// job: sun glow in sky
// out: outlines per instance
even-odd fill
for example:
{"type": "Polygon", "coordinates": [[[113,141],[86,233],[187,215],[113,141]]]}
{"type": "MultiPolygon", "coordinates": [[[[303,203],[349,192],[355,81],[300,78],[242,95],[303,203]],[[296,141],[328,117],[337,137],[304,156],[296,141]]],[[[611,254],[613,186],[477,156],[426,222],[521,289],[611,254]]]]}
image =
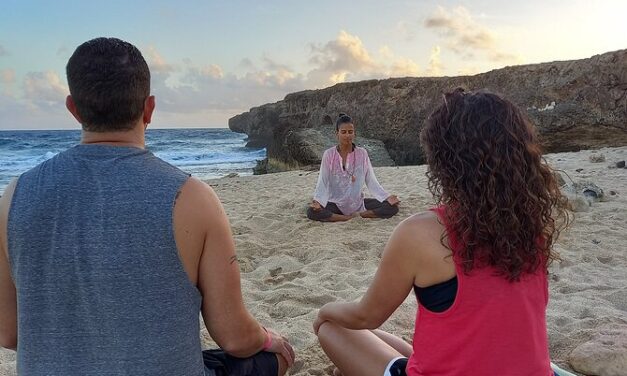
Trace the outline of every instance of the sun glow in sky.
{"type": "Polygon", "coordinates": [[[95,2],[80,0],[3,0],[0,15],[0,129],[44,129],[79,128],[63,105],[68,92],[64,69],[68,58],[79,44],[97,36],[114,36],[135,44],[147,59],[152,73],[152,90],[157,98],[157,110],[153,119],[153,127],[226,127],[228,118],[258,105],[279,100],[290,92],[326,87],[337,83],[366,79],[411,76],[450,76],[479,73],[511,65],[586,58],[596,54],[627,48],[627,0],[568,0],[511,2],[490,0],[444,1],[271,1],[231,1],[225,2],[192,0],[166,1],[120,1],[95,2]]]}

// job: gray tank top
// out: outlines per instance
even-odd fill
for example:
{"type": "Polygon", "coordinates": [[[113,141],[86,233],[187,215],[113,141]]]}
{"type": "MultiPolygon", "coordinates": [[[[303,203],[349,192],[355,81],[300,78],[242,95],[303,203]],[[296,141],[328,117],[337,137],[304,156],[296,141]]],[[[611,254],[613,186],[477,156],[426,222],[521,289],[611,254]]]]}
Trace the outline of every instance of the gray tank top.
{"type": "Polygon", "coordinates": [[[156,157],[148,151],[138,148],[95,145],[79,145],[63,152],[25,173],[19,178],[10,209],[8,224],[8,248],[12,274],[17,289],[18,315],[17,367],[19,375],[204,375],[199,332],[200,293],[189,280],[178,255],[173,233],[173,206],[176,194],[189,175],[156,157]]]}

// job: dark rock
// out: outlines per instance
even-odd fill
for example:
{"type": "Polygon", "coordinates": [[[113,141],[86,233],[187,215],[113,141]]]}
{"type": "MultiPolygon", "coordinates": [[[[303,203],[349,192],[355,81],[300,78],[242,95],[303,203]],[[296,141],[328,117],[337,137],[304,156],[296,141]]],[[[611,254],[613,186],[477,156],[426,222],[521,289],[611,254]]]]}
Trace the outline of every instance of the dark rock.
{"type": "Polygon", "coordinates": [[[268,172],[267,170],[268,158],[265,158],[261,160],[257,160],[255,167],[253,167],[253,173],[254,175],[258,175],[267,174],[268,172]]]}
{"type": "Polygon", "coordinates": [[[619,168],[625,168],[626,164],[624,160],[622,161],[620,161],[616,163],[616,167],[619,168]]]}
{"type": "Polygon", "coordinates": [[[627,327],[609,328],[601,330],[589,341],[578,346],[569,354],[569,363],[576,371],[588,375],[624,376],[627,369],[627,327]]]}
{"type": "Polygon", "coordinates": [[[592,183],[589,183],[584,186],[581,191],[583,195],[587,198],[595,200],[601,199],[604,197],[604,193],[602,189],[596,185],[592,183]]]}
{"type": "Polygon", "coordinates": [[[265,147],[265,142],[262,140],[256,139],[252,139],[254,140],[247,140],[246,147],[256,148],[260,148],[265,147]]]}
{"type": "Polygon", "coordinates": [[[556,62],[508,67],[473,76],[420,78],[396,78],[339,84],[321,90],[310,90],[289,94],[281,101],[256,107],[229,120],[229,128],[234,131],[248,134],[251,145],[267,147],[269,160],[275,159],[289,166],[302,163],[292,159],[292,153],[313,161],[309,154],[313,149],[301,155],[283,147],[288,137],[298,129],[334,130],[333,121],[339,112],[346,112],[353,117],[359,135],[369,139],[382,140],[391,159],[398,165],[417,164],[424,162],[418,136],[426,118],[440,102],[442,93],[461,86],[471,90],[485,89],[502,94],[527,111],[528,115],[537,126],[545,152],[577,151],[602,147],[627,145],[627,50],[619,50],[581,60],[556,62]]]}
{"type": "MultiPolygon", "coordinates": [[[[320,164],[322,155],[325,150],[336,145],[337,141],[334,133],[329,129],[318,130],[318,129],[307,128],[305,129],[299,129],[288,133],[284,146],[288,161],[292,160],[301,165],[305,165],[320,164]]],[[[356,145],[363,147],[367,150],[373,166],[390,166],[395,164],[388,154],[382,141],[373,139],[368,139],[361,137],[356,137],[355,142],[356,145]]]]}
{"type": "MultiPolygon", "coordinates": [[[[337,140],[334,132],[327,127],[326,129],[320,129],[306,128],[290,130],[286,133],[283,143],[280,147],[282,151],[280,158],[268,158],[263,166],[258,164],[259,169],[265,169],[266,172],[273,172],[286,171],[292,169],[306,169],[312,166],[316,166],[320,164],[322,156],[325,150],[337,144],[337,140]]],[[[382,141],[360,137],[356,137],[355,142],[358,146],[364,147],[367,150],[373,166],[391,166],[395,164],[388,154],[382,141]]]]}

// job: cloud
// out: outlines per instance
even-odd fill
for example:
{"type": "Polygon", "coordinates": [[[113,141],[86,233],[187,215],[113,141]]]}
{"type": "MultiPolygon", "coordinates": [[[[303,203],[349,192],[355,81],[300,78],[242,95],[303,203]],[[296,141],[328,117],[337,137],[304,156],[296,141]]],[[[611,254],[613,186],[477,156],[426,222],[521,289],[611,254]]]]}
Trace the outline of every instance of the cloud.
{"type": "Polygon", "coordinates": [[[10,85],[14,83],[15,83],[15,71],[12,69],[2,69],[4,70],[0,70],[0,82],[4,85],[10,85]]]}
{"type": "Polygon", "coordinates": [[[483,54],[490,60],[494,62],[513,63],[519,63],[522,59],[517,55],[504,51],[498,44],[498,38],[496,33],[485,26],[476,21],[467,9],[462,6],[458,6],[450,11],[440,6],[438,6],[432,15],[427,18],[424,23],[425,27],[431,29],[438,31],[440,35],[446,39],[446,46],[452,51],[457,54],[471,59],[478,52],[483,54]]]}
{"type": "Polygon", "coordinates": [[[8,56],[9,54],[7,50],[1,45],[0,46],[0,57],[4,56],[8,56]]]}
{"type": "Polygon", "coordinates": [[[254,65],[251,59],[247,58],[243,58],[238,65],[241,68],[247,70],[254,68],[254,65]]]}
{"type": "Polygon", "coordinates": [[[392,51],[389,46],[385,45],[379,49],[379,53],[382,58],[388,60],[388,59],[392,59],[394,56],[393,52],[392,51]]]}
{"type": "Polygon", "coordinates": [[[170,73],[175,70],[175,66],[171,64],[168,64],[154,46],[149,46],[147,50],[143,55],[148,64],[152,74],[170,73]]]}
{"type": "Polygon", "coordinates": [[[22,129],[51,128],[76,128],[77,124],[66,111],[64,103],[69,91],[56,72],[51,71],[35,72],[28,72],[23,78],[20,92],[14,92],[11,87],[19,81],[14,70],[10,69],[0,70],[0,79],[3,89],[0,93],[0,129],[22,129]]]}
{"type": "MultiPolygon", "coordinates": [[[[257,57],[242,57],[241,62],[230,71],[212,61],[194,61],[188,57],[175,61],[168,60],[156,47],[152,46],[141,49],[151,71],[151,91],[157,97],[156,126],[196,126],[225,125],[228,118],[252,107],[282,99],[288,93],[308,89],[322,88],[340,82],[368,79],[382,79],[394,76],[415,76],[422,74],[419,65],[410,58],[397,55],[387,46],[378,46],[374,49],[368,49],[359,37],[341,30],[336,38],[319,44],[312,44],[306,68],[300,71],[268,55],[257,57]]],[[[9,114],[0,127],[6,122],[19,123],[27,120],[24,111],[33,113],[30,127],[46,123],[45,117],[40,115],[48,111],[57,128],[66,122],[72,127],[73,122],[68,121],[63,102],[68,90],[64,82],[52,71],[27,73],[22,84],[22,96],[18,98],[6,92],[0,92],[6,103],[0,103],[0,112],[9,114]],[[15,99],[10,106],[8,97],[15,99]]],[[[2,82],[15,80],[14,73],[1,71],[0,78],[2,82]]]]}
{"type": "Polygon", "coordinates": [[[28,100],[33,104],[39,106],[54,106],[64,102],[65,98],[70,92],[55,71],[46,71],[44,72],[31,72],[27,73],[24,79],[23,90],[24,98],[28,100]]]}
{"type": "Polygon", "coordinates": [[[42,107],[15,97],[15,96],[0,93],[0,129],[27,129],[48,128],[59,129],[63,128],[80,129],[80,125],[76,122],[62,105],[56,106],[46,106],[42,107]]]}
{"type": "Polygon", "coordinates": [[[219,65],[215,64],[211,64],[197,67],[190,64],[185,68],[186,76],[182,80],[183,82],[194,83],[197,79],[208,80],[219,80],[223,78],[224,74],[223,69],[219,65]]]}
{"type": "Polygon", "coordinates": [[[181,64],[167,62],[156,49],[152,48],[146,54],[152,73],[152,91],[156,95],[158,104],[158,111],[164,111],[163,119],[169,119],[175,114],[188,118],[190,113],[194,113],[211,118],[216,118],[216,112],[221,112],[225,122],[227,117],[226,112],[230,116],[256,105],[281,98],[291,91],[304,89],[302,75],[297,74],[287,66],[279,63],[266,56],[261,58],[263,69],[257,68],[250,59],[244,59],[247,63],[248,70],[240,76],[225,71],[219,64],[197,64],[188,58],[184,59],[181,64]]]}
{"type": "Polygon", "coordinates": [[[322,45],[311,44],[311,55],[310,62],[315,68],[307,74],[309,81],[319,84],[333,84],[347,80],[348,77],[361,77],[368,76],[379,68],[377,64],[373,61],[368,52],[359,38],[341,30],[337,38],[322,45]]]}
{"type": "Polygon", "coordinates": [[[441,51],[440,46],[435,46],[432,50],[429,59],[429,63],[426,71],[428,76],[441,76],[444,68],[441,62],[440,57],[440,53],[441,51]]]}
{"type": "Polygon", "coordinates": [[[378,78],[387,78],[393,76],[414,76],[420,73],[419,65],[409,58],[395,56],[388,46],[382,46],[379,50],[382,60],[376,60],[366,48],[360,38],[345,31],[341,30],[337,37],[323,45],[311,44],[311,57],[309,61],[313,68],[306,74],[308,87],[318,88],[342,82],[378,78]]]}
{"type": "Polygon", "coordinates": [[[237,67],[244,72],[240,74],[225,71],[219,64],[197,64],[188,58],[183,59],[180,64],[167,62],[154,47],[149,47],[144,54],[148,61],[152,72],[152,90],[157,97],[159,110],[171,113],[185,114],[218,111],[229,112],[233,115],[257,105],[282,99],[288,93],[305,89],[320,88],[344,81],[377,78],[387,78],[393,76],[417,76],[420,72],[420,67],[411,59],[395,55],[388,46],[381,47],[378,54],[371,54],[359,38],[341,30],[336,38],[321,44],[312,44],[309,58],[310,68],[304,73],[296,72],[293,68],[266,55],[256,59],[243,57],[237,67]]]}
{"type": "Polygon", "coordinates": [[[420,72],[420,67],[415,62],[408,58],[401,57],[394,61],[391,66],[389,71],[389,76],[399,77],[410,76],[417,76],[420,72]]]}

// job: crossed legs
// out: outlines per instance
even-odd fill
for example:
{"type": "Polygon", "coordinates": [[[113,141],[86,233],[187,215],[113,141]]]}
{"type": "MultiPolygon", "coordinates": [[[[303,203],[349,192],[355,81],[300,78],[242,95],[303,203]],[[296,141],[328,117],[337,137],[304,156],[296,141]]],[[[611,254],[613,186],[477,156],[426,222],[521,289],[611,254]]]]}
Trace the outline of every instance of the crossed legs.
{"type": "MultiPolygon", "coordinates": [[[[372,198],[364,198],[364,204],[366,209],[367,210],[359,214],[365,218],[389,218],[397,214],[399,210],[397,205],[391,205],[386,201],[381,202],[372,198]]],[[[343,214],[334,202],[328,202],[326,207],[324,207],[317,211],[310,207],[307,210],[307,217],[312,220],[330,222],[351,220],[352,216],[348,216],[343,214]]]]}
{"type": "Polygon", "coordinates": [[[389,362],[393,359],[399,357],[409,357],[412,352],[412,347],[400,338],[380,330],[352,330],[341,327],[331,322],[324,322],[319,329],[318,336],[321,346],[326,354],[335,365],[343,376],[382,376],[389,362]]]}
{"type": "Polygon", "coordinates": [[[373,198],[365,198],[364,203],[366,211],[359,214],[365,218],[383,218],[385,219],[390,218],[398,213],[399,210],[398,205],[392,205],[386,200],[381,202],[373,198]]]}

